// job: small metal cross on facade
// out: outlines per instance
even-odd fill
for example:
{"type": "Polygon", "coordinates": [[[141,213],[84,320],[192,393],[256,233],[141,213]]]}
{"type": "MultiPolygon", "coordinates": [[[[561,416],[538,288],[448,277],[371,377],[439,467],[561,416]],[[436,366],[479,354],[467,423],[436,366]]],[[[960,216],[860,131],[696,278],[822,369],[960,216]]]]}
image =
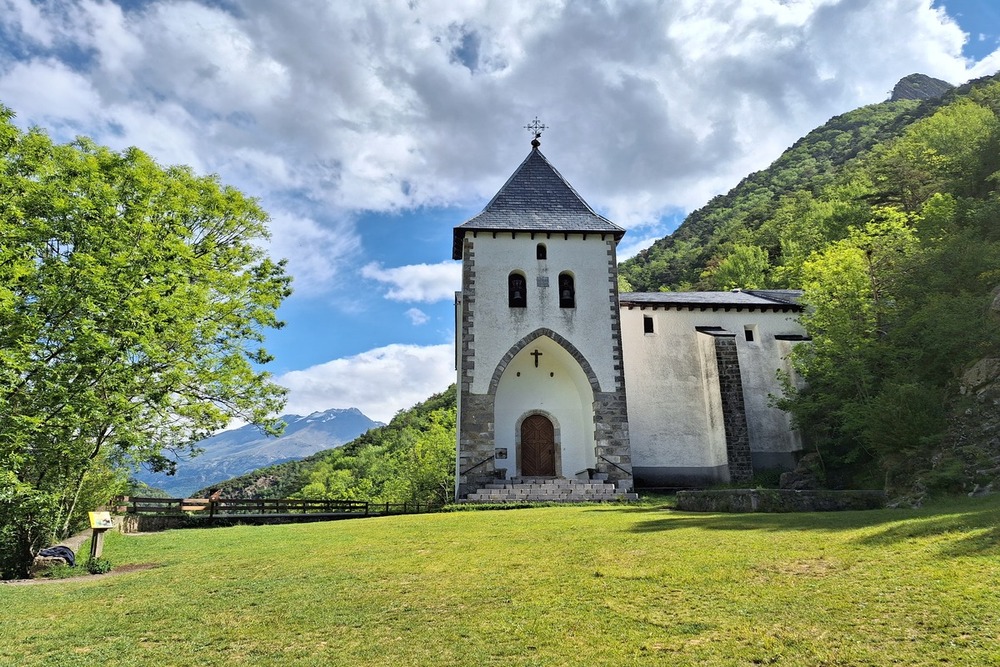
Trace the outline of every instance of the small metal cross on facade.
{"type": "Polygon", "coordinates": [[[541,144],[539,141],[541,134],[547,127],[539,121],[538,117],[536,116],[533,121],[525,126],[523,127],[533,134],[532,146],[536,147],[541,144]]]}
{"type": "Polygon", "coordinates": [[[529,355],[534,357],[534,364],[536,368],[539,366],[539,357],[543,355],[539,350],[536,349],[529,355]]]}

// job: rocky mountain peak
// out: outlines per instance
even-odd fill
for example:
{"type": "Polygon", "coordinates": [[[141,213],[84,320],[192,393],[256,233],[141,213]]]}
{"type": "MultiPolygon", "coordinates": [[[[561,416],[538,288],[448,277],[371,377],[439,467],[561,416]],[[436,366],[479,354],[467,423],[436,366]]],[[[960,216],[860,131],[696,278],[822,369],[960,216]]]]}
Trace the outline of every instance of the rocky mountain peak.
{"type": "Polygon", "coordinates": [[[918,73],[914,73],[900,79],[892,90],[890,101],[895,101],[907,99],[921,100],[937,98],[955,87],[950,83],[918,73]]]}

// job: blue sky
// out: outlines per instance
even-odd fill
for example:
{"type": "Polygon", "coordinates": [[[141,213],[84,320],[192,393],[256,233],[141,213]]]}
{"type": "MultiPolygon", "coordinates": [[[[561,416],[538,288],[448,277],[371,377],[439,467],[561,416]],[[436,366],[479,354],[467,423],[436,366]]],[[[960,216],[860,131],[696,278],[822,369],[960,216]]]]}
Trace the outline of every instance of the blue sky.
{"type": "Polygon", "coordinates": [[[16,111],[18,124],[44,126],[58,141],[84,134],[115,148],[137,145],[164,164],[185,163],[259,198],[272,217],[271,254],[288,258],[296,292],[281,309],[288,326],[268,336],[275,378],[290,389],[288,411],[301,414],[332,407],[355,407],[382,421],[454,381],[452,292],[458,288],[459,266],[450,260],[451,230],[479,211],[528,153],[530,136],[522,127],[537,115],[548,127],[541,150],[591,205],[629,230],[618,251],[625,258],[671,231],[687,213],[769,163],[803,134],[841,112],[885,99],[899,78],[917,71],[957,83],[1000,70],[1000,10],[995,0],[745,0],[608,1],[416,0],[407,3],[240,0],[121,2],[102,0],[0,0],[0,102],[16,111]]]}

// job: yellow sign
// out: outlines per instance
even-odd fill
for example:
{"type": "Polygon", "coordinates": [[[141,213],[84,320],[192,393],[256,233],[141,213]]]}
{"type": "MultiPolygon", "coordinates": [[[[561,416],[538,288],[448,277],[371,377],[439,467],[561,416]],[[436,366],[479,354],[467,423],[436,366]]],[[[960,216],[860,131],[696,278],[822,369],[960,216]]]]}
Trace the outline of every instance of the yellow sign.
{"type": "Polygon", "coordinates": [[[111,517],[110,512],[103,511],[105,512],[88,512],[91,528],[113,528],[114,525],[111,517]]]}

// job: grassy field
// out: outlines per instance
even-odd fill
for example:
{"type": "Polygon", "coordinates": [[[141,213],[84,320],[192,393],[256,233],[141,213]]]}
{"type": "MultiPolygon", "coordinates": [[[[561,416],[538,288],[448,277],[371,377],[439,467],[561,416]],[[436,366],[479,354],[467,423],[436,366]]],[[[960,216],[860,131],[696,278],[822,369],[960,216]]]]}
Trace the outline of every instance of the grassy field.
{"type": "Polygon", "coordinates": [[[0,587],[0,665],[10,665],[566,665],[1000,665],[1000,498],[951,501],[927,509],[791,515],[695,515],[646,506],[583,506],[390,517],[305,525],[187,530],[135,536],[109,535],[105,554],[115,565],[157,563],[157,568],[102,577],[0,587]]]}

